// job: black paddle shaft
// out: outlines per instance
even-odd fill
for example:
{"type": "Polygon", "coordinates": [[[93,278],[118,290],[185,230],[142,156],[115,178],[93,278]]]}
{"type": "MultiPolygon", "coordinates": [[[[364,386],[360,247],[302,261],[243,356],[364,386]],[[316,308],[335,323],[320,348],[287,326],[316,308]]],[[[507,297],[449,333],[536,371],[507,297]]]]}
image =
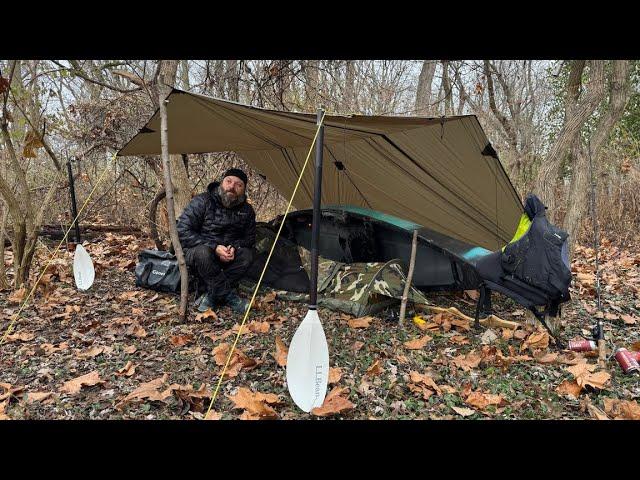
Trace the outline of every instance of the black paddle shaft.
{"type": "Polygon", "coordinates": [[[69,185],[71,201],[72,217],[72,221],[75,219],[75,239],[76,243],[81,243],[80,234],[79,219],[76,219],[78,215],[77,210],[77,205],[76,201],[74,180],[73,175],[71,163],[71,159],[67,160],[67,165],[69,180],[69,185]]]}
{"type": "Polygon", "coordinates": [[[319,125],[319,129],[316,142],[316,148],[315,163],[316,167],[315,174],[315,181],[313,205],[312,235],[311,252],[311,265],[310,302],[309,306],[313,309],[317,308],[317,291],[318,269],[318,254],[320,227],[320,218],[322,178],[323,146],[324,128],[321,124],[324,111],[318,108],[317,117],[317,125],[319,125]]]}

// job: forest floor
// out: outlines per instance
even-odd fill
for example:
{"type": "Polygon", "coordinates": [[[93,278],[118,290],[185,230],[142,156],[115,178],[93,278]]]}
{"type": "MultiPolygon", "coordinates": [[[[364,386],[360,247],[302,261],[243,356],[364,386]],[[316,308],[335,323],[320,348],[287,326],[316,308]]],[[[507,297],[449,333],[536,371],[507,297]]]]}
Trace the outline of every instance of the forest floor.
{"type": "MultiPolygon", "coordinates": [[[[329,346],[331,369],[329,394],[322,408],[305,415],[293,404],[285,383],[286,347],[307,310],[303,304],[280,301],[268,292],[257,299],[209,417],[217,419],[260,418],[301,419],[539,419],[640,418],[640,382],[638,374],[625,375],[613,357],[600,369],[595,356],[555,348],[544,328],[526,320],[525,311],[507,298],[494,293],[494,313],[502,319],[520,322],[518,329],[494,328],[475,331],[469,322],[448,314],[422,315],[423,322],[407,319],[404,329],[383,316],[358,319],[321,308],[320,312],[329,346]]],[[[178,297],[135,288],[134,271],[138,251],[152,244],[133,237],[108,234],[98,242],[86,244],[96,266],[96,282],[87,293],[74,288],[70,252],[60,253],[0,349],[0,419],[203,419],[242,316],[223,308],[214,315],[197,315],[192,306],[187,324],[176,322],[178,297]]],[[[640,350],[640,247],[617,248],[605,240],[600,253],[605,331],[610,346],[640,350]]],[[[588,337],[598,312],[596,308],[593,249],[578,247],[572,268],[574,275],[571,301],[562,308],[561,341],[588,337]]],[[[0,327],[3,335],[28,291],[0,292],[0,327]]],[[[471,294],[430,294],[428,298],[434,306],[454,306],[471,317],[475,308],[471,294]]],[[[42,271],[50,250],[40,247],[33,276],[42,271]]]]}

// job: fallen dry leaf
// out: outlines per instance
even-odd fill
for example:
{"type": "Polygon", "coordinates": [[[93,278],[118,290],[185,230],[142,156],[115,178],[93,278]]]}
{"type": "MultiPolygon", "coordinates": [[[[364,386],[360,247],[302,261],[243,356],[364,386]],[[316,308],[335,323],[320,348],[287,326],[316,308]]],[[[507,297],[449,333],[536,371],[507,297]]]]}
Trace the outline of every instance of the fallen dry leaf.
{"type": "Polygon", "coordinates": [[[56,352],[61,351],[68,350],[69,346],[66,342],[62,342],[56,346],[53,344],[48,343],[44,343],[40,345],[40,349],[41,347],[47,355],[49,355],[56,352]]]}
{"type": "Polygon", "coordinates": [[[92,358],[99,355],[103,353],[105,349],[101,346],[93,346],[87,350],[77,353],[76,356],[83,359],[92,358]]]}
{"type": "Polygon", "coordinates": [[[509,340],[514,337],[514,330],[506,328],[502,328],[502,338],[505,340],[509,340]]]}
{"type": "Polygon", "coordinates": [[[615,419],[640,420],[640,406],[636,401],[620,400],[609,398],[604,398],[604,409],[606,413],[615,419]]]}
{"type": "Polygon", "coordinates": [[[538,331],[534,332],[525,340],[520,349],[521,351],[527,348],[531,350],[537,350],[544,349],[548,348],[550,338],[548,332],[544,331],[538,331]]]}
{"type": "Polygon", "coordinates": [[[328,379],[328,384],[335,384],[339,382],[342,376],[342,372],[341,368],[335,367],[337,368],[331,367],[330,367],[328,379]]]}
{"type": "Polygon", "coordinates": [[[378,359],[366,370],[365,375],[370,376],[375,376],[379,375],[384,371],[380,364],[380,360],[378,359]]]}
{"type": "Polygon", "coordinates": [[[172,395],[171,390],[167,391],[159,392],[159,390],[164,384],[168,378],[168,374],[164,374],[163,376],[142,384],[137,387],[134,391],[129,394],[120,402],[116,405],[116,409],[121,410],[124,405],[135,400],[139,400],[162,401],[172,395]]]}
{"type": "Polygon", "coordinates": [[[451,337],[448,340],[456,344],[461,345],[470,344],[469,340],[466,336],[462,335],[455,335],[451,337]]]}
{"type": "Polygon", "coordinates": [[[11,384],[7,383],[0,382],[0,386],[4,391],[0,396],[0,401],[6,400],[18,393],[22,392],[25,388],[24,386],[14,387],[13,388],[11,384]]]}
{"type": "Polygon", "coordinates": [[[254,321],[250,322],[249,322],[246,326],[248,330],[254,333],[266,333],[270,330],[270,326],[269,322],[265,321],[261,322],[254,321]]]}
{"type": "Polygon", "coordinates": [[[554,352],[555,353],[548,353],[536,356],[537,355],[534,355],[534,359],[539,363],[543,363],[544,364],[549,363],[553,363],[557,361],[559,354],[554,352]]]}
{"type": "Polygon", "coordinates": [[[281,403],[277,394],[267,394],[259,392],[254,392],[247,388],[243,387],[239,387],[235,395],[228,395],[227,397],[234,402],[234,408],[245,409],[240,419],[274,419],[278,418],[277,412],[268,404],[276,404],[281,403]]]}
{"type": "Polygon", "coordinates": [[[355,341],[353,345],[351,346],[351,350],[355,353],[356,353],[364,346],[364,342],[359,341],[355,341]]]}
{"type": "Polygon", "coordinates": [[[451,325],[457,327],[462,330],[466,331],[470,331],[471,329],[470,322],[467,320],[456,318],[450,321],[451,325]]]}
{"type": "Polygon", "coordinates": [[[399,353],[396,357],[397,361],[401,364],[406,364],[410,361],[408,357],[404,355],[400,354],[399,353]]]}
{"type": "Polygon", "coordinates": [[[604,371],[599,371],[599,372],[588,374],[584,376],[576,378],[576,382],[583,387],[588,385],[598,389],[604,389],[606,384],[611,378],[610,374],[604,371]]]}
{"type": "Polygon", "coordinates": [[[479,299],[480,293],[478,290],[465,290],[464,293],[472,300],[476,301],[479,299]]]}
{"type": "Polygon", "coordinates": [[[135,353],[137,351],[137,347],[135,345],[131,345],[129,346],[128,346],[123,349],[124,353],[131,354],[135,353]]]}
{"type": "Polygon", "coordinates": [[[127,328],[126,333],[128,335],[132,335],[139,338],[143,338],[147,336],[146,330],[140,325],[136,322],[135,322],[127,328]]]}
{"type": "Polygon", "coordinates": [[[222,413],[217,412],[213,410],[210,410],[208,414],[205,416],[204,420],[220,420],[222,417],[222,413]]]}
{"type": "Polygon", "coordinates": [[[432,390],[439,395],[441,395],[442,391],[440,387],[436,384],[432,377],[426,374],[421,374],[416,371],[410,371],[410,380],[415,384],[422,384],[432,390]]]}
{"type": "Polygon", "coordinates": [[[432,337],[428,335],[423,336],[423,337],[409,341],[405,342],[404,343],[405,348],[412,350],[417,349],[422,349],[428,342],[432,340],[432,337]]]}
{"type": "Polygon", "coordinates": [[[174,335],[169,338],[170,342],[172,346],[177,347],[186,345],[190,343],[194,340],[194,336],[190,334],[186,334],[184,335],[174,335]]]}
{"type": "Polygon", "coordinates": [[[570,365],[576,365],[582,363],[587,363],[587,359],[579,352],[573,352],[569,351],[558,356],[557,361],[559,363],[570,365]]]}
{"type": "Polygon", "coordinates": [[[633,316],[624,314],[620,316],[626,325],[632,325],[636,324],[637,319],[633,316]]]}
{"type": "Polygon", "coordinates": [[[6,415],[5,411],[8,404],[8,401],[2,401],[4,402],[0,402],[0,421],[5,420],[11,420],[11,418],[7,415],[6,415]]]}
{"type": "Polygon", "coordinates": [[[356,406],[346,398],[339,395],[349,392],[349,388],[345,387],[341,388],[336,386],[330,392],[325,399],[322,406],[312,409],[311,413],[318,416],[327,416],[339,414],[353,409],[356,406]]]}
{"type": "Polygon", "coordinates": [[[28,392],[27,397],[26,399],[27,403],[31,403],[45,400],[53,395],[53,392],[28,392]]]}
{"type": "Polygon", "coordinates": [[[474,368],[478,367],[482,360],[482,354],[473,350],[466,355],[462,354],[457,356],[452,359],[452,362],[457,366],[465,371],[469,371],[474,368]]]}
{"type": "Polygon", "coordinates": [[[199,389],[195,390],[191,384],[182,386],[183,385],[172,384],[169,388],[175,396],[184,402],[188,403],[191,411],[201,412],[205,410],[204,400],[212,398],[212,391],[204,384],[201,385],[199,389]]]}
{"type": "Polygon", "coordinates": [[[210,308],[204,312],[200,313],[196,315],[195,320],[199,322],[206,319],[210,319],[214,322],[218,320],[218,317],[216,313],[210,308]]]}
{"type": "Polygon", "coordinates": [[[128,361],[126,365],[117,371],[116,375],[121,376],[125,376],[129,377],[135,374],[136,366],[130,361],[128,361]]]}
{"type": "Polygon", "coordinates": [[[26,295],[26,287],[23,287],[17,290],[16,290],[10,294],[7,298],[8,302],[12,304],[20,304],[24,299],[26,295]]]}
{"type": "Polygon", "coordinates": [[[500,395],[484,393],[477,391],[475,392],[471,392],[464,402],[468,404],[481,410],[485,410],[489,405],[495,405],[497,406],[504,402],[504,398],[500,395]]]}
{"type": "Polygon", "coordinates": [[[577,398],[582,390],[582,387],[579,386],[575,380],[564,380],[560,384],[556,389],[556,392],[561,395],[568,395],[577,398]]]}
{"type": "Polygon", "coordinates": [[[31,332],[19,332],[15,334],[11,334],[6,336],[6,340],[9,342],[19,341],[26,342],[33,340],[35,338],[35,334],[31,332]]]}
{"type": "Polygon", "coordinates": [[[463,407],[458,407],[452,406],[451,408],[457,413],[463,417],[466,417],[475,414],[476,412],[475,410],[463,407]]]}
{"type": "Polygon", "coordinates": [[[375,318],[370,316],[366,316],[364,317],[357,318],[351,319],[349,319],[348,322],[349,327],[354,328],[369,328],[371,321],[375,318]]]}
{"type": "Polygon", "coordinates": [[[93,371],[89,373],[68,381],[63,384],[59,389],[59,391],[70,394],[75,394],[79,392],[83,386],[92,386],[105,383],[105,381],[101,380],[97,371],[93,371]]]}
{"type": "Polygon", "coordinates": [[[276,347],[275,354],[273,355],[278,365],[282,367],[285,367],[287,363],[288,349],[287,347],[279,336],[276,336],[275,343],[276,341],[276,347]]]}
{"type": "MultiPolygon", "coordinates": [[[[232,378],[238,375],[242,368],[249,370],[256,367],[258,365],[257,361],[249,357],[236,347],[233,353],[228,365],[225,375],[228,378],[232,378]]],[[[214,355],[214,359],[217,365],[222,366],[226,364],[230,349],[230,345],[226,343],[223,343],[214,348],[212,354],[214,355]]]]}
{"type": "Polygon", "coordinates": [[[529,335],[527,331],[523,330],[517,330],[513,333],[513,337],[518,340],[523,340],[529,335]]]}

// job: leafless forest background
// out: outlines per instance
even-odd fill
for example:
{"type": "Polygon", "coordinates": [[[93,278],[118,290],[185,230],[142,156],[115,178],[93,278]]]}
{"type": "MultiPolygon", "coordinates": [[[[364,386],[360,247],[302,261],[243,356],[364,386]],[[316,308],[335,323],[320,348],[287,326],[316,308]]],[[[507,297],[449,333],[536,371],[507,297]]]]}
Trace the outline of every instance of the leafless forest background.
{"type": "MultiPolygon", "coordinates": [[[[158,61],[88,60],[0,60],[0,124],[2,139],[0,147],[0,288],[18,288],[28,281],[30,265],[44,225],[66,228],[71,222],[66,161],[72,157],[78,202],[82,205],[116,151],[135,134],[157,107],[159,75],[169,80],[175,87],[257,106],[288,111],[314,111],[320,103],[331,113],[434,116],[476,114],[522,198],[529,192],[537,193],[549,207],[551,218],[569,232],[575,244],[589,242],[591,234],[589,156],[593,162],[597,191],[599,224],[605,237],[621,246],[635,241],[640,215],[640,62],[619,60],[530,61],[526,60],[423,61],[167,60],[158,61]]],[[[162,186],[161,162],[158,157],[122,158],[97,187],[82,216],[82,222],[134,227],[149,230],[148,210],[162,186]]],[[[252,178],[248,193],[261,221],[283,212],[287,202],[234,154],[190,155],[186,161],[178,155],[171,158],[177,211],[230,165],[247,167],[252,178]]],[[[161,208],[157,223],[164,222],[161,208]]]]}

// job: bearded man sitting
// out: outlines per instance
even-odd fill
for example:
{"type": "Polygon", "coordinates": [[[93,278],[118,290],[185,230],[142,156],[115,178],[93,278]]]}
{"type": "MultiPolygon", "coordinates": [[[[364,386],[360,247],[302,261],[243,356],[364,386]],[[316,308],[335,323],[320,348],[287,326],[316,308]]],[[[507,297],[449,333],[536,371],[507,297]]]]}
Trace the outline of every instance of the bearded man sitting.
{"type": "Polygon", "coordinates": [[[206,287],[206,292],[198,299],[198,311],[203,312],[211,308],[227,305],[236,313],[244,313],[249,303],[237,295],[236,291],[238,282],[246,272],[253,259],[252,248],[255,244],[256,226],[254,209],[247,201],[245,192],[248,179],[247,175],[240,169],[232,168],[225,172],[221,181],[216,181],[209,184],[206,191],[194,197],[178,218],[177,227],[180,241],[185,253],[185,259],[188,267],[206,287]]]}

